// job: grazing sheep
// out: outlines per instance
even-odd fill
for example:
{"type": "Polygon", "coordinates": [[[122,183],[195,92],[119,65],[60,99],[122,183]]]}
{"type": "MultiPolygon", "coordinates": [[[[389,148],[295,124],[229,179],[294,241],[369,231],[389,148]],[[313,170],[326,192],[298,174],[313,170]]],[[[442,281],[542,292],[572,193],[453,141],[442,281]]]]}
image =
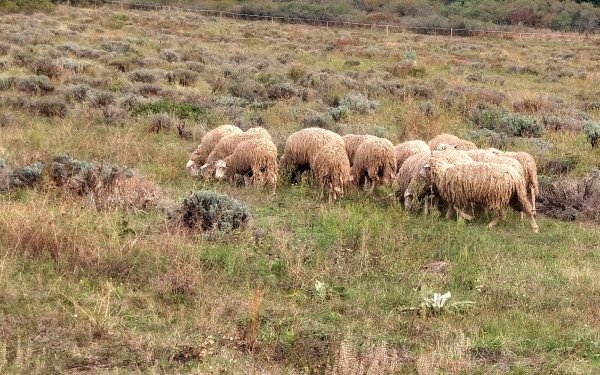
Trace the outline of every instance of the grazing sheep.
{"type": "Polygon", "coordinates": [[[324,189],[328,187],[328,201],[331,203],[339,197],[343,196],[344,192],[344,186],[348,184],[350,176],[350,163],[345,148],[340,146],[338,142],[333,142],[324,146],[312,159],[310,165],[313,176],[320,188],[321,194],[321,200],[324,196],[324,189]]]}
{"type": "Polygon", "coordinates": [[[354,157],[354,162],[351,168],[351,181],[353,181],[359,186],[364,186],[364,189],[371,192],[379,185],[386,185],[391,184],[394,178],[396,169],[396,161],[393,144],[387,139],[375,137],[369,137],[362,142],[358,148],[354,157]],[[370,188],[366,187],[370,185],[370,188]]]}
{"type": "Polygon", "coordinates": [[[364,140],[375,136],[369,135],[348,134],[342,137],[344,141],[347,154],[351,166],[352,166],[354,157],[359,146],[364,140]]]}
{"type": "Polygon", "coordinates": [[[235,126],[231,125],[222,125],[208,132],[202,139],[200,144],[190,157],[190,158],[185,167],[192,176],[197,176],[200,170],[200,167],[205,164],[207,157],[222,138],[228,135],[242,133],[242,130],[235,126]]]}
{"type": "MultiPolygon", "coordinates": [[[[410,179],[398,181],[398,185],[397,189],[405,189],[396,191],[397,196],[403,195],[405,208],[410,211],[413,202],[427,197],[425,200],[424,214],[428,214],[430,204],[439,208],[446,204],[437,192],[437,187],[422,175],[419,170],[415,170],[416,166],[411,167],[407,165],[402,174],[407,176],[410,175],[410,179]]],[[[439,151],[432,151],[430,155],[423,159],[413,159],[421,166],[432,163],[434,160],[443,161],[451,164],[468,162],[472,160],[467,151],[458,150],[452,147],[439,151]]],[[[452,207],[447,207],[446,216],[448,219],[452,213],[452,207]]],[[[403,164],[407,164],[408,160],[403,164]]]]}
{"type": "Polygon", "coordinates": [[[246,184],[250,183],[257,186],[270,185],[275,193],[278,176],[278,157],[276,145],[269,139],[263,138],[247,139],[239,143],[232,154],[215,163],[215,177],[220,180],[225,177],[233,181],[236,174],[244,176],[246,184]]]}
{"type": "Polygon", "coordinates": [[[344,141],[340,135],[331,131],[320,128],[313,127],[311,128],[306,128],[292,134],[287,138],[281,164],[292,173],[292,183],[298,183],[303,172],[310,169],[311,157],[313,156],[326,145],[330,143],[336,143],[344,149],[345,145],[344,141]]]}
{"type": "Polygon", "coordinates": [[[245,132],[229,135],[222,138],[217,144],[207,158],[206,163],[199,168],[204,177],[208,178],[214,175],[216,162],[232,154],[237,146],[242,142],[246,140],[260,138],[271,140],[270,134],[262,127],[250,128],[245,132]]]}
{"type": "MultiPolygon", "coordinates": [[[[407,158],[397,172],[394,182],[395,196],[402,202],[409,195],[405,195],[411,182],[419,177],[420,170],[425,164],[430,163],[431,155],[426,153],[418,153],[407,158]]],[[[406,209],[410,207],[405,204],[406,209]]]]}
{"type": "Polygon", "coordinates": [[[421,173],[429,178],[443,199],[456,209],[459,214],[469,220],[473,217],[463,212],[472,204],[478,204],[491,211],[495,216],[488,226],[493,228],[505,214],[504,209],[509,205],[516,210],[525,212],[530,218],[533,231],[538,233],[538,226],[535,220],[531,204],[528,198],[525,180],[521,174],[510,166],[496,164],[476,162],[468,162],[453,164],[434,159],[431,164],[427,164],[422,168],[421,173]]]}
{"type": "Polygon", "coordinates": [[[469,141],[464,140],[451,134],[444,133],[437,136],[431,140],[430,140],[428,144],[431,150],[437,150],[439,145],[443,144],[453,146],[458,150],[472,150],[477,148],[475,144],[469,141]]]}
{"type": "Polygon", "coordinates": [[[537,172],[537,168],[535,160],[529,153],[525,152],[506,152],[501,154],[504,156],[515,159],[522,165],[527,190],[531,201],[533,212],[536,213],[536,207],[535,205],[536,199],[539,194],[539,186],[537,172]]]}
{"type": "Polygon", "coordinates": [[[394,151],[396,159],[396,170],[398,171],[401,167],[405,160],[414,155],[422,153],[430,154],[431,151],[427,143],[421,140],[413,140],[405,142],[399,144],[394,147],[394,151]]]}

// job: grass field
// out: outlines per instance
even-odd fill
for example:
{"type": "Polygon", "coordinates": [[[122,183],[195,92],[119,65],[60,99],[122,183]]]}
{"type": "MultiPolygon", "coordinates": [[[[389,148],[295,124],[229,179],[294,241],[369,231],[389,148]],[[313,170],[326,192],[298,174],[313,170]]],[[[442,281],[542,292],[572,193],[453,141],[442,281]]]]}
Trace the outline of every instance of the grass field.
{"type": "Polygon", "coordinates": [[[223,123],[268,128],[281,151],[288,134],[307,126],[319,126],[343,133],[372,133],[397,142],[413,138],[428,139],[445,130],[475,141],[479,146],[528,151],[536,157],[542,180],[579,179],[600,164],[600,151],[589,144],[600,119],[600,50],[596,45],[510,40],[445,38],[321,29],[301,26],[238,22],[173,14],[58,8],[54,14],[36,16],[3,15],[0,42],[0,156],[13,167],[66,154],[82,160],[129,165],[177,201],[192,191],[208,189],[224,193],[248,204],[254,218],[249,230],[193,236],[171,230],[162,210],[95,209],[88,196],[79,197],[53,186],[46,177],[34,189],[17,189],[0,195],[0,373],[117,373],[282,374],[483,373],[600,374],[600,232],[596,223],[539,217],[540,233],[535,234],[512,213],[495,229],[487,229],[484,215],[472,223],[400,211],[385,187],[369,196],[354,190],[336,204],[325,204],[306,183],[294,187],[283,181],[274,196],[267,191],[208,182],[186,176],[184,165],[205,131],[223,123]],[[448,305],[439,309],[424,306],[433,293],[452,293],[448,305]],[[168,113],[168,120],[157,127],[157,114],[168,113]]]}

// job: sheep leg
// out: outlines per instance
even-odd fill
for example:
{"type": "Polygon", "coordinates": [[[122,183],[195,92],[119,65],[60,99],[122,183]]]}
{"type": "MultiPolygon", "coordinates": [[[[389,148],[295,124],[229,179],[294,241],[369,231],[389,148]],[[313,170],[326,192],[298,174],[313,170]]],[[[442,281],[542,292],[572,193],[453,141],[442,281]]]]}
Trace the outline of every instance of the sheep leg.
{"type": "Polygon", "coordinates": [[[524,212],[522,211],[520,211],[520,221],[522,222],[524,219],[524,212]]]}
{"type": "Polygon", "coordinates": [[[452,207],[448,207],[448,208],[446,212],[446,219],[450,220],[449,219],[451,218],[452,214],[452,207]]]}
{"type": "Polygon", "coordinates": [[[533,215],[535,216],[537,215],[536,206],[535,192],[533,187],[531,187],[531,193],[532,211],[533,215]]]}
{"type": "Polygon", "coordinates": [[[497,225],[500,219],[497,215],[488,225],[489,228],[493,227],[497,225]]]}
{"type": "Polygon", "coordinates": [[[539,228],[537,224],[535,219],[535,215],[534,213],[530,213],[529,215],[531,222],[532,228],[535,234],[539,232],[539,228]]]}
{"type": "Polygon", "coordinates": [[[428,216],[429,214],[429,197],[427,197],[425,198],[424,211],[424,216],[428,216]]]}
{"type": "Polygon", "coordinates": [[[472,219],[475,218],[471,215],[467,214],[461,210],[456,207],[455,208],[456,210],[458,215],[459,215],[464,219],[468,221],[474,220],[472,219]]]}

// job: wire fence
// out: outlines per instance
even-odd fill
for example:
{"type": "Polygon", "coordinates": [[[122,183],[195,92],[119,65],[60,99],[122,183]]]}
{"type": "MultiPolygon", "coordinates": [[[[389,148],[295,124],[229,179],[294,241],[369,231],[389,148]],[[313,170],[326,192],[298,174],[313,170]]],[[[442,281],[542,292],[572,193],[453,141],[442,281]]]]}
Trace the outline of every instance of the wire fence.
{"type": "Polygon", "coordinates": [[[534,40],[557,40],[586,42],[587,41],[600,41],[600,35],[593,34],[561,33],[548,32],[544,33],[536,32],[493,30],[454,28],[428,27],[407,26],[394,24],[368,23],[318,19],[260,15],[225,11],[201,9],[128,2],[119,0],[104,0],[105,3],[122,10],[130,9],[137,10],[188,13],[219,18],[227,18],[237,20],[262,21],[274,23],[311,25],[316,27],[372,30],[388,34],[393,33],[411,33],[427,35],[436,35],[454,37],[488,37],[513,40],[527,39],[534,40]]]}

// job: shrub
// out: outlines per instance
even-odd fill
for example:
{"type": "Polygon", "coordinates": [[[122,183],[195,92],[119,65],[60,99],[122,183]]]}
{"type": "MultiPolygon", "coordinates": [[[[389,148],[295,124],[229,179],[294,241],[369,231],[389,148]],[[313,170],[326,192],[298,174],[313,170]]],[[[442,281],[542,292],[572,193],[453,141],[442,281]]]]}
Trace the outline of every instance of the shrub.
{"type": "Polygon", "coordinates": [[[16,122],[16,120],[15,116],[11,113],[7,111],[4,111],[0,112],[0,128],[5,127],[13,126],[16,122]]]}
{"type": "Polygon", "coordinates": [[[478,145],[485,145],[499,149],[505,149],[510,144],[508,137],[505,133],[500,133],[489,129],[483,128],[485,129],[473,130],[467,132],[467,138],[478,145]]]}
{"type": "Polygon", "coordinates": [[[344,119],[348,116],[348,108],[345,106],[338,106],[336,107],[331,107],[329,110],[329,114],[333,119],[334,121],[338,122],[344,119]]]}
{"type": "Polygon", "coordinates": [[[417,66],[413,61],[404,61],[388,67],[387,71],[394,76],[400,78],[412,77],[417,78],[422,78],[426,76],[426,71],[424,67],[417,66]]]}
{"type": "Polygon", "coordinates": [[[129,55],[131,56],[121,56],[111,59],[106,62],[106,65],[115,69],[121,72],[126,72],[130,71],[134,68],[142,65],[142,63],[138,57],[129,55]]]}
{"type": "Polygon", "coordinates": [[[114,126],[119,126],[123,125],[128,115],[126,110],[113,105],[109,105],[103,108],[103,114],[104,122],[109,125],[114,126]]]}
{"type": "Polygon", "coordinates": [[[28,108],[33,111],[43,116],[50,117],[66,117],[68,113],[68,108],[66,103],[61,98],[55,97],[48,98],[42,98],[30,100],[27,104],[28,108]]]}
{"type": "Polygon", "coordinates": [[[229,94],[233,96],[243,98],[252,101],[258,101],[262,100],[266,97],[265,88],[261,85],[252,80],[248,79],[242,80],[236,80],[228,85],[228,90],[229,94]]]}
{"type": "Polygon", "coordinates": [[[267,97],[272,100],[288,99],[298,95],[298,90],[290,84],[286,82],[281,82],[283,83],[278,83],[268,86],[267,91],[267,97]]]}
{"type": "Polygon", "coordinates": [[[145,69],[138,69],[140,70],[135,70],[130,73],[129,75],[129,79],[134,82],[149,83],[154,83],[157,79],[155,72],[145,69]]]}
{"type": "Polygon", "coordinates": [[[323,114],[315,111],[311,111],[302,119],[302,123],[304,127],[316,127],[328,129],[332,122],[332,117],[328,114],[323,114]]]}
{"type": "Polygon", "coordinates": [[[50,172],[50,176],[55,185],[59,187],[64,187],[76,195],[83,195],[107,188],[113,184],[117,177],[123,169],[113,165],[98,165],[92,162],[78,160],[66,155],[62,155],[53,157],[52,167],[50,172]]]}
{"type": "Polygon", "coordinates": [[[65,69],[62,64],[58,61],[47,58],[36,59],[31,65],[30,68],[32,72],[37,75],[41,75],[46,76],[53,79],[61,76],[65,73],[65,69]]]}
{"type": "Polygon", "coordinates": [[[481,108],[476,110],[471,114],[471,119],[477,128],[480,128],[492,130],[498,129],[504,115],[503,111],[498,109],[490,108],[481,108]]]}
{"type": "Polygon", "coordinates": [[[304,67],[296,65],[295,65],[290,68],[290,69],[287,76],[295,82],[299,81],[306,76],[306,71],[304,67]]]}
{"type": "Polygon", "coordinates": [[[375,110],[380,107],[380,102],[376,100],[370,100],[362,94],[358,93],[352,93],[340,99],[337,106],[342,106],[348,108],[348,110],[362,114],[367,114],[375,110]]]}
{"type": "Polygon", "coordinates": [[[72,86],[66,87],[62,89],[64,97],[69,101],[81,102],[85,100],[88,94],[92,89],[89,85],[85,84],[79,84],[72,86]]]}
{"type": "Polygon", "coordinates": [[[0,91],[4,91],[8,90],[13,86],[14,82],[14,77],[0,77],[0,91]]]}
{"type": "Polygon", "coordinates": [[[584,129],[584,133],[588,142],[590,143],[593,148],[597,148],[600,144],[600,123],[592,121],[590,121],[585,124],[584,129]]]}
{"type": "Polygon", "coordinates": [[[100,46],[102,49],[108,52],[123,53],[131,53],[135,52],[135,50],[130,43],[122,41],[106,41],[108,42],[103,42],[100,46]]]}
{"type": "Polygon", "coordinates": [[[184,198],[178,208],[168,215],[172,224],[179,228],[191,231],[214,231],[229,232],[243,227],[250,222],[251,216],[248,207],[242,203],[225,195],[210,191],[198,191],[184,198]]]}
{"type": "Polygon", "coordinates": [[[14,79],[14,86],[17,90],[29,93],[48,93],[53,91],[54,87],[47,76],[27,76],[23,77],[18,77],[14,79]]]}
{"type": "Polygon", "coordinates": [[[174,126],[174,121],[168,114],[163,113],[154,115],[150,118],[149,125],[149,131],[156,133],[165,132],[169,132],[174,126]]]}
{"type": "Polygon", "coordinates": [[[191,70],[187,69],[175,69],[177,70],[170,71],[165,73],[165,77],[168,82],[172,84],[179,84],[183,86],[189,86],[193,85],[196,81],[198,77],[197,73],[191,70]]]}
{"type": "Polygon", "coordinates": [[[25,187],[30,187],[36,184],[40,180],[43,168],[43,166],[40,162],[36,162],[30,165],[20,168],[10,170],[3,159],[0,159],[0,192],[4,192],[13,189],[25,187]]]}
{"type": "Polygon", "coordinates": [[[510,114],[503,117],[502,121],[503,127],[507,130],[510,135],[521,137],[540,137],[544,130],[542,126],[536,119],[515,114],[510,114]]]}
{"type": "Polygon", "coordinates": [[[248,105],[249,101],[245,99],[237,97],[227,96],[220,96],[215,99],[215,105],[221,107],[244,107],[248,105]]]}
{"type": "Polygon", "coordinates": [[[116,100],[115,95],[111,92],[102,90],[98,90],[92,92],[89,96],[89,101],[92,106],[101,107],[105,107],[109,105],[114,104],[116,100]]]}
{"type": "Polygon", "coordinates": [[[159,57],[169,62],[177,62],[181,61],[182,57],[181,53],[175,50],[169,49],[165,49],[167,50],[162,50],[159,55],[159,57]]]}

